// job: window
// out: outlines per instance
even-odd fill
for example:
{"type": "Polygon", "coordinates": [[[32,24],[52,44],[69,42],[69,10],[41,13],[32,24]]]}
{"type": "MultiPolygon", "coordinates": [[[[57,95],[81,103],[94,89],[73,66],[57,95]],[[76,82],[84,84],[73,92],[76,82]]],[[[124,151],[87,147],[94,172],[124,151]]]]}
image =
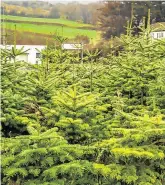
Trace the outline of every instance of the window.
{"type": "Polygon", "coordinates": [[[157,38],[160,39],[158,38],[163,38],[163,32],[159,32],[158,34],[157,32],[157,38]]]}
{"type": "Polygon", "coordinates": [[[163,32],[160,33],[160,38],[164,37],[163,36],[163,32]]]}
{"type": "Polygon", "coordinates": [[[40,61],[41,57],[41,53],[36,53],[36,64],[41,64],[41,59],[40,61]]]}
{"type": "Polygon", "coordinates": [[[154,38],[154,33],[151,33],[151,37],[154,38]]]}
{"type": "Polygon", "coordinates": [[[36,58],[38,58],[36,59],[41,58],[41,53],[36,53],[36,58]]]}

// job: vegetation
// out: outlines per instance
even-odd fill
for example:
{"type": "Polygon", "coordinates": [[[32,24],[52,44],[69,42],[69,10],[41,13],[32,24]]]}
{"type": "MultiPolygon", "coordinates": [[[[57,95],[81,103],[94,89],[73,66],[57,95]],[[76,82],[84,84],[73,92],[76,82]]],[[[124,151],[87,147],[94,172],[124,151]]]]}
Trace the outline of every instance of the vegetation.
{"type": "Polygon", "coordinates": [[[125,33],[125,28],[127,25],[127,21],[133,19],[132,24],[134,29],[133,34],[138,34],[140,30],[138,28],[142,22],[143,21],[143,17],[147,17],[146,18],[145,26],[147,26],[148,13],[148,9],[150,9],[151,14],[150,15],[150,23],[161,22],[165,22],[165,5],[163,1],[127,1],[123,2],[117,1],[119,2],[110,1],[106,1],[104,5],[100,10],[100,14],[99,19],[100,27],[103,32],[103,37],[107,39],[112,37],[110,36],[118,36],[122,33],[125,33]]]}
{"type": "Polygon", "coordinates": [[[99,51],[90,52],[86,52],[86,56],[81,63],[78,54],[61,50],[60,43],[63,39],[58,36],[59,45],[54,47],[47,47],[42,53],[42,65],[32,65],[18,61],[10,62],[10,56],[14,57],[20,53],[23,53],[23,48],[19,52],[15,47],[10,51],[6,49],[1,51],[2,59],[1,69],[2,79],[2,115],[1,119],[2,125],[2,185],[56,185],[159,185],[165,185],[165,179],[165,72],[165,55],[164,40],[159,40],[153,41],[150,37],[149,20],[147,30],[142,25],[140,36],[132,36],[131,23],[127,28],[127,34],[120,37],[123,48],[116,56],[111,49],[108,55],[104,58],[99,57],[99,51]]]}
{"type": "MultiPolygon", "coordinates": [[[[6,31],[8,35],[12,34],[14,28],[13,24],[17,24],[19,35],[21,35],[21,39],[17,42],[20,44],[40,44],[44,45],[48,38],[52,44],[51,34],[61,35],[69,38],[68,42],[84,42],[89,44],[88,47],[89,48],[93,45],[99,45],[100,40],[101,36],[105,39],[102,44],[106,43],[106,40],[113,40],[112,37],[116,36],[120,36],[120,34],[126,33],[125,28],[127,25],[127,21],[132,19],[133,34],[136,35],[140,33],[140,29],[138,28],[143,21],[143,17],[146,17],[145,27],[147,24],[147,12],[149,8],[151,9],[150,18],[150,23],[153,24],[158,22],[165,23],[165,6],[164,2],[148,1],[150,2],[142,1],[143,2],[137,1],[117,2],[107,1],[100,3],[93,3],[83,4],[74,2],[70,3],[63,4],[59,3],[53,4],[46,2],[39,1],[33,2],[26,2],[22,1],[14,2],[6,1],[8,2],[2,3],[1,12],[6,15],[1,17],[5,19],[6,27],[6,31]]],[[[12,40],[9,39],[9,44],[12,44],[12,40]]],[[[106,48],[109,46],[105,46],[106,48]]]]}
{"type": "Polygon", "coordinates": [[[44,18],[45,19],[41,18],[27,17],[20,16],[16,16],[6,15],[4,17],[5,21],[13,21],[11,22],[17,21],[21,22],[22,21],[29,23],[53,23],[58,25],[71,27],[78,28],[84,28],[85,30],[85,27],[89,28],[94,29],[94,26],[90,24],[84,24],[82,23],[69,20],[60,18],[56,19],[44,18]]]}
{"type": "MultiPolygon", "coordinates": [[[[150,23],[161,22],[165,22],[165,5],[163,1],[127,1],[123,2],[119,1],[118,2],[110,1],[105,1],[101,3],[98,2],[94,3],[82,4],[77,2],[73,2],[64,4],[60,3],[53,4],[46,2],[39,1],[31,2],[23,2],[25,1],[13,2],[8,1],[3,3],[1,8],[3,13],[3,10],[6,15],[14,15],[26,17],[41,17],[45,19],[45,22],[57,23],[67,25],[74,27],[76,22],[86,24],[90,24],[89,27],[92,28],[91,24],[100,29],[104,38],[107,39],[111,38],[111,36],[118,36],[122,33],[124,33],[126,25],[128,20],[130,21],[133,16],[131,15],[135,15],[132,22],[134,29],[134,34],[138,34],[140,30],[138,28],[142,21],[143,17],[148,17],[147,13],[149,8],[151,10],[150,19],[150,23]],[[52,20],[46,20],[46,18],[56,18],[56,21],[52,20]],[[75,23],[71,22],[67,22],[67,20],[75,21],[75,23]]],[[[20,21],[13,17],[12,16],[12,21],[20,21]]],[[[27,18],[22,18],[19,20],[26,20],[27,22],[27,18]]],[[[38,18],[36,22],[41,22],[38,18]]],[[[85,27],[88,25],[84,25],[81,27],[85,27]]],[[[34,20],[29,19],[34,22],[35,18],[34,20]]],[[[147,18],[146,21],[147,24],[147,18]]]]}
{"type": "Polygon", "coordinates": [[[14,30],[16,25],[18,30],[23,32],[27,32],[38,33],[50,35],[56,34],[57,35],[62,35],[69,38],[73,38],[77,36],[77,35],[81,35],[88,36],[91,40],[91,38],[95,39],[97,35],[97,32],[94,30],[79,29],[75,28],[66,27],[50,25],[38,25],[27,23],[11,23],[7,22],[6,21],[5,26],[11,30],[14,30]]]}
{"type": "Polygon", "coordinates": [[[26,2],[22,1],[4,1],[6,2],[2,4],[1,8],[4,13],[8,15],[12,15],[28,17],[52,18],[64,18],[70,20],[87,24],[93,24],[95,25],[97,21],[98,13],[97,9],[103,6],[99,3],[95,3],[83,4],[77,2],[65,3],[64,4],[60,3],[53,4],[53,2],[50,3],[42,1],[35,1],[31,2],[31,1],[26,2]]]}
{"type": "Polygon", "coordinates": [[[76,43],[79,39],[79,42],[84,42],[84,40],[88,42],[97,42],[100,38],[100,32],[95,29],[93,25],[87,24],[77,23],[77,22],[64,19],[56,19],[36,18],[30,18],[18,16],[14,16],[6,15],[8,16],[3,16],[4,20],[5,20],[3,25],[2,23],[2,25],[5,29],[8,35],[8,44],[12,44],[13,40],[9,35],[12,35],[12,33],[15,29],[15,25],[19,36],[20,40],[18,40],[17,44],[41,44],[45,45],[46,39],[48,39],[52,40],[53,35],[60,35],[68,38],[71,42],[73,39],[76,43]]]}

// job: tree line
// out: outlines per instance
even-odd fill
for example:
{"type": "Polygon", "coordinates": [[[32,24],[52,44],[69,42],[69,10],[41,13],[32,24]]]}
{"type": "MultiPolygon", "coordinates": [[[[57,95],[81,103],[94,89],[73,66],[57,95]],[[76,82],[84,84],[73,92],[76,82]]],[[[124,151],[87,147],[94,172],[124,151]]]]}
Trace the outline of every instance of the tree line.
{"type": "Polygon", "coordinates": [[[82,4],[80,3],[74,2],[66,4],[58,3],[54,5],[49,3],[43,2],[6,2],[1,4],[4,8],[5,14],[15,15],[24,16],[31,16],[45,18],[63,18],[75,21],[84,22],[82,23],[96,24],[97,22],[97,9],[101,7],[101,4],[99,3],[82,4]]]}
{"type": "Polygon", "coordinates": [[[144,17],[146,17],[145,26],[147,25],[148,17],[148,9],[150,9],[150,23],[163,22],[165,22],[165,1],[130,1],[116,2],[112,2],[106,1],[108,2],[105,2],[103,7],[100,10],[101,13],[99,17],[100,27],[103,32],[103,37],[108,39],[112,36],[119,36],[120,34],[125,32],[125,27],[127,26],[127,22],[131,20],[132,17],[132,25],[134,30],[134,34],[138,34],[140,30],[138,28],[142,22],[144,17]]]}

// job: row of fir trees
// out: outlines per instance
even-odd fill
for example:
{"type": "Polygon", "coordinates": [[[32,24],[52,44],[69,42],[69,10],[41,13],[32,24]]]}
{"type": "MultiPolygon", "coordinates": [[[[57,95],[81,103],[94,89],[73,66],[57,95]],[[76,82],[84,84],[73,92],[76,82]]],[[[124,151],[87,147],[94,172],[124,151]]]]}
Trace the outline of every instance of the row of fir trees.
{"type": "Polygon", "coordinates": [[[1,122],[2,185],[121,185],[165,185],[165,40],[157,40],[153,41],[150,37],[150,28],[145,29],[142,25],[140,35],[132,37],[131,30],[128,26],[126,35],[121,35],[120,40],[124,49],[119,52],[117,56],[112,51],[105,57],[98,57],[99,52],[87,52],[84,63],[80,63],[77,54],[56,48],[47,47],[42,53],[42,65],[33,65],[21,61],[17,61],[16,57],[24,52],[23,48],[18,50],[15,46],[10,50],[6,49],[1,51],[1,71],[2,79],[1,84],[2,88],[1,95],[1,122]]]}

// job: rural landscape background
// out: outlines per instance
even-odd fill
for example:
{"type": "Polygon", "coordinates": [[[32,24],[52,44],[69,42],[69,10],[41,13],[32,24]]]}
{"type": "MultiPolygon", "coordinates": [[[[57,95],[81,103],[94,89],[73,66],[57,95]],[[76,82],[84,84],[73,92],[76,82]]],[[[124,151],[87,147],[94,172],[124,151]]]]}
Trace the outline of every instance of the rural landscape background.
{"type": "Polygon", "coordinates": [[[1,6],[1,185],[8,185],[165,185],[165,1],[92,1],[88,2],[32,1],[2,1],[1,6]],[[41,63],[24,60],[33,44],[36,51],[34,57],[39,59],[41,63]],[[84,43],[84,48],[67,50],[62,46],[67,43],[84,43]],[[37,45],[45,45],[43,50],[37,49],[37,45]]]}

